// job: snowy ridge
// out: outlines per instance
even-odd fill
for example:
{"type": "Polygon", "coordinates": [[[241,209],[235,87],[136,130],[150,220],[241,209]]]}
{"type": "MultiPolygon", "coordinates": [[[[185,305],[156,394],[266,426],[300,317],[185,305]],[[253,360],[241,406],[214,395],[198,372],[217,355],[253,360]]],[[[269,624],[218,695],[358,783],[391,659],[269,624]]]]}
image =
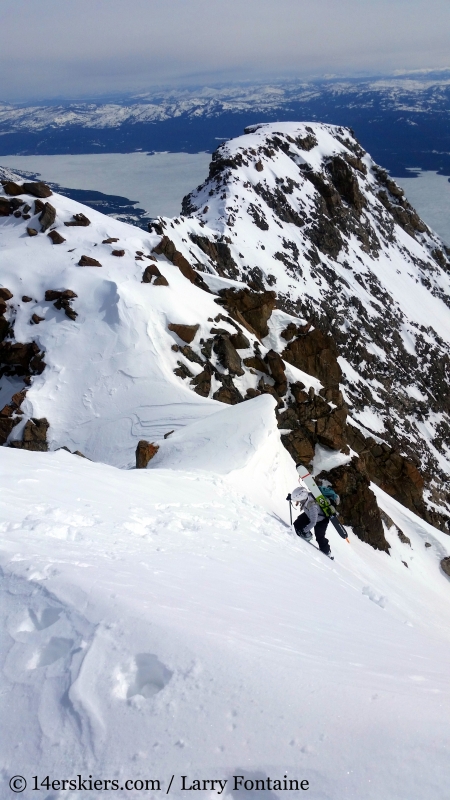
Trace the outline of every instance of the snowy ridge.
{"type": "MultiPolygon", "coordinates": [[[[338,345],[346,397],[352,418],[366,429],[419,461],[430,479],[436,473],[441,484],[450,471],[449,380],[448,350],[449,340],[450,254],[439,239],[420,219],[399,188],[368,156],[347,129],[311,123],[272,123],[253,127],[243,136],[222,145],[214,155],[208,180],[183,201],[183,218],[163,223],[165,232],[185,256],[200,269],[247,282],[250,286],[277,290],[278,301],[286,309],[330,331],[338,345]],[[228,247],[228,259],[211,257],[210,242],[228,247]]],[[[435,495],[438,506],[444,498],[435,495]]]]}

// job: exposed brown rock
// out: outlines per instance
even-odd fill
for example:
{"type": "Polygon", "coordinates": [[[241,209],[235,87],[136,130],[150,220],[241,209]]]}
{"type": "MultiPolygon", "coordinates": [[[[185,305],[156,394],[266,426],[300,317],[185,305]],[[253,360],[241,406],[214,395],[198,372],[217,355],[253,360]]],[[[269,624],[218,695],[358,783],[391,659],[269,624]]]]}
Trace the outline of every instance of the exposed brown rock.
{"type": "Polygon", "coordinates": [[[32,298],[28,296],[25,295],[21,297],[22,301],[23,302],[27,303],[32,301],[32,298]]]}
{"type": "Polygon", "coordinates": [[[232,334],[230,337],[231,342],[237,350],[242,349],[248,349],[250,346],[250,342],[240,329],[236,334],[232,334]]]}
{"type": "Polygon", "coordinates": [[[358,538],[369,544],[375,549],[389,552],[389,545],[384,536],[383,528],[380,513],[374,493],[371,491],[368,478],[360,468],[359,459],[354,457],[350,463],[326,472],[321,473],[317,479],[327,479],[340,497],[339,518],[343,524],[351,526],[358,538]]]}
{"type": "Polygon", "coordinates": [[[307,431],[300,429],[296,429],[287,434],[282,434],[281,439],[282,443],[296,463],[302,462],[305,466],[310,464],[314,457],[314,447],[310,437],[307,431]]]}
{"type": "Polygon", "coordinates": [[[450,557],[446,557],[441,560],[440,565],[443,571],[446,575],[450,577],[450,557]]]}
{"type": "Polygon", "coordinates": [[[40,352],[38,345],[34,342],[26,343],[4,341],[0,343],[0,364],[2,371],[9,375],[18,375],[41,374],[45,367],[45,362],[43,362],[43,353],[40,352]]]}
{"type": "Polygon", "coordinates": [[[219,362],[223,368],[228,370],[231,375],[243,375],[244,371],[242,368],[242,364],[241,359],[235,348],[231,342],[229,336],[219,335],[215,337],[213,348],[218,357],[219,362]]]}
{"type": "Polygon", "coordinates": [[[10,215],[12,210],[9,202],[6,198],[0,197],[0,216],[4,217],[10,215]]]}
{"type": "Polygon", "coordinates": [[[256,171],[261,172],[262,172],[264,168],[262,163],[261,160],[259,160],[254,164],[256,171]]]}
{"type": "Polygon", "coordinates": [[[66,240],[65,238],[61,236],[61,234],[57,232],[59,231],[53,230],[48,233],[48,236],[51,240],[53,244],[60,244],[65,242],[66,240]]]}
{"type": "Polygon", "coordinates": [[[329,162],[327,166],[334,184],[339,193],[347,203],[353,206],[358,215],[367,204],[367,201],[359,188],[358,181],[348,163],[339,156],[334,156],[329,162]]]}
{"type": "Polygon", "coordinates": [[[260,356],[251,356],[243,360],[244,365],[252,369],[262,372],[267,375],[269,375],[269,370],[268,365],[264,362],[260,356]]]}
{"type": "Polygon", "coordinates": [[[110,237],[102,241],[102,244],[111,244],[116,242],[120,240],[119,239],[114,237],[110,237]]]}
{"type": "Polygon", "coordinates": [[[193,340],[200,326],[198,325],[191,325],[177,324],[169,323],[168,329],[173,332],[186,343],[190,344],[193,340]]]}
{"type": "Polygon", "coordinates": [[[164,254],[170,262],[177,266],[181,273],[192,283],[209,292],[209,288],[203,279],[193,268],[186,259],[176,248],[173,242],[167,236],[163,236],[159,244],[151,251],[157,254],[164,254]]]}
{"type": "Polygon", "coordinates": [[[45,318],[41,317],[35,313],[34,313],[31,318],[31,320],[34,324],[38,324],[42,321],[44,321],[44,319],[45,318]]]}
{"type": "Polygon", "coordinates": [[[1,181],[1,182],[6,195],[13,196],[17,196],[24,193],[23,187],[15,182],[13,181],[1,181]]]}
{"type": "Polygon", "coordinates": [[[125,250],[121,249],[116,249],[118,250],[112,250],[112,255],[117,257],[121,257],[125,256],[125,250]]]}
{"type": "Polygon", "coordinates": [[[338,389],[342,374],[337,358],[337,350],[334,340],[328,335],[316,328],[288,343],[281,355],[284,360],[310,375],[316,377],[321,380],[325,387],[332,387],[338,389]]]}
{"type": "Polygon", "coordinates": [[[13,294],[10,290],[5,287],[0,287],[0,297],[1,299],[6,301],[12,299],[13,295],[13,294]]]}
{"type": "Polygon", "coordinates": [[[56,216],[56,209],[49,203],[45,203],[44,209],[39,217],[39,221],[41,224],[41,231],[44,232],[55,222],[56,216]]]}
{"type": "Polygon", "coordinates": [[[22,449],[31,451],[48,452],[47,433],[50,424],[46,418],[33,418],[28,420],[23,431],[22,441],[15,441],[11,442],[10,446],[17,449],[22,449]]]}
{"type": "Polygon", "coordinates": [[[194,391],[201,396],[208,397],[210,393],[211,389],[211,369],[206,365],[204,370],[196,376],[191,380],[191,385],[195,387],[194,391]]]}
{"type": "Polygon", "coordinates": [[[40,213],[44,210],[45,206],[45,204],[40,199],[36,199],[35,201],[34,208],[34,214],[36,214],[40,213]]]}
{"type": "Polygon", "coordinates": [[[190,238],[215,264],[218,274],[224,277],[234,278],[238,278],[239,272],[236,264],[231,255],[231,251],[228,244],[222,241],[213,241],[197,234],[191,233],[190,238]]]}
{"type": "Polygon", "coordinates": [[[152,283],[153,285],[168,286],[169,284],[167,280],[161,273],[159,269],[156,264],[150,264],[145,268],[142,279],[142,283],[152,283]]]}
{"type": "Polygon", "coordinates": [[[75,292],[69,289],[63,290],[46,290],[45,295],[45,300],[50,301],[57,300],[61,298],[70,299],[76,298],[79,296],[75,292]]]}
{"type": "Polygon", "coordinates": [[[422,518],[426,519],[427,515],[423,499],[424,480],[415,465],[397,451],[385,444],[379,444],[371,437],[365,438],[360,430],[349,424],[347,434],[348,442],[351,447],[360,457],[361,467],[370,479],[391,496],[422,518]]]}
{"type": "Polygon", "coordinates": [[[213,394],[213,399],[223,403],[233,405],[242,402],[243,398],[239,391],[235,386],[230,376],[223,376],[223,385],[213,394]]]}
{"type": "Polygon", "coordinates": [[[78,261],[78,266],[85,267],[92,266],[96,267],[100,267],[102,266],[100,262],[93,258],[89,257],[85,255],[82,255],[79,262],[78,261]]]}
{"type": "Polygon", "coordinates": [[[275,389],[278,395],[281,397],[285,395],[287,390],[287,382],[284,363],[280,355],[275,351],[272,348],[266,355],[264,360],[268,363],[270,373],[274,379],[275,383],[275,389]]]}
{"type": "Polygon", "coordinates": [[[145,469],[151,459],[155,456],[159,449],[159,446],[149,442],[145,440],[140,440],[137,446],[136,451],[136,469],[145,469]]]}
{"type": "Polygon", "coordinates": [[[22,193],[30,194],[37,198],[45,198],[51,196],[53,193],[49,186],[43,182],[25,182],[22,186],[22,193]]]}
{"type": "Polygon", "coordinates": [[[73,215],[72,220],[64,222],[64,225],[68,227],[75,226],[87,227],[91,224],[90,220],[82,213],[77,214],[73,215]]]}
{"type": "Polygon", "coordinates": [[[227,309],[231,317],[242,323],[260,338],[267,336],[269,331],[267,323],[276,305],[276,295],[275,291],[254,292],[246,288],[237,291],[233,289],[224,289],[219,292],[222,303],[227,309]]]}
{"type": "Polygon", "coordinates": [[[333,409],[328,415],[318,418],[316,424],[316,436],[319,443],[334,450],[340,450],[347,445],[346,426],[346,420],[347,412],[346,408],[333,409]]]}
{"type": "Polygon", "coordinates": [[[180,361],[177,361],[178,367],[173,370],[174,374],[184,380],[188,378],[192,378],[194,377],[192,373],[185,364],[180,361]]]}
{"type": "Polygon", "coordinates": [[[27,232],[30,237],[36,236],[38,235],[38,231],[36,229],[29,227],[26,228],[27,232]]]}

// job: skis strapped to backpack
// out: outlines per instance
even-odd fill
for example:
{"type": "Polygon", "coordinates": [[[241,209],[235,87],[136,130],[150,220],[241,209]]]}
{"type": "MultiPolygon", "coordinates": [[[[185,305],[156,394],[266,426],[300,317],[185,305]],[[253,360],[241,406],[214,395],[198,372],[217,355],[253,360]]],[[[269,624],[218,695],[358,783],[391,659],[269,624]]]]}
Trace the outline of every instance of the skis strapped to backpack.
{"type": "Polygon", "coordinates": [[[301,464],[297,464],[296,468],[300,478],[301,478],[308,490],[313,496],[325,515],[333,525],[338,533],[343,538],[347,540],[348,536],[346,531],[337,518],[336,511],[330,502],[322,493],[310,472],[301,464]]]}

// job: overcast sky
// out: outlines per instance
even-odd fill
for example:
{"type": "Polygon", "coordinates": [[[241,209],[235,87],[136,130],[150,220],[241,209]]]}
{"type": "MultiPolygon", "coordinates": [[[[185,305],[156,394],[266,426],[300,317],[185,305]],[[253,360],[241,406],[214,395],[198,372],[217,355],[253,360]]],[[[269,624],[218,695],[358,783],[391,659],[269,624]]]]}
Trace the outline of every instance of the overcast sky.
{"type": "Polygon", "coordinates": [[[11,101],[59,96],[80,96],[97,93],[139,91],[163,84],[205,84],[223,81],[262,80],[286,76],[303,78],[330,73],[345,74],[446,67],[450,66],[450,0],[0,0],[0,99],[11,101]]]}

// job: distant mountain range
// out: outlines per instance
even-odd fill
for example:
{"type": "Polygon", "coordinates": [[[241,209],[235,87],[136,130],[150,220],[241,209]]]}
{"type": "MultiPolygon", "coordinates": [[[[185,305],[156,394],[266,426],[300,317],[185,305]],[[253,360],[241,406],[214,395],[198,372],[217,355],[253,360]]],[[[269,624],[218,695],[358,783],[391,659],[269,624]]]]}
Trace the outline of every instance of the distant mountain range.
{"type": "Polygon", "coordinates": [[[47,154],[152,151],[189,152],[214,151],[219,141],[240,135],[245,126],[256,123],[294,119],[325,122],[352,127],[356,135],[372,153],[373,157],[397,177],[407,176],[410,167],[437,171],[450,177],[450,71],[428,72],[363,80],[325,80],[313,82],[288,82],[262,85],[225,86],[163,91],[91,102],[25,105],[0,104],[0,155],[27,154],[47,154]]]}

